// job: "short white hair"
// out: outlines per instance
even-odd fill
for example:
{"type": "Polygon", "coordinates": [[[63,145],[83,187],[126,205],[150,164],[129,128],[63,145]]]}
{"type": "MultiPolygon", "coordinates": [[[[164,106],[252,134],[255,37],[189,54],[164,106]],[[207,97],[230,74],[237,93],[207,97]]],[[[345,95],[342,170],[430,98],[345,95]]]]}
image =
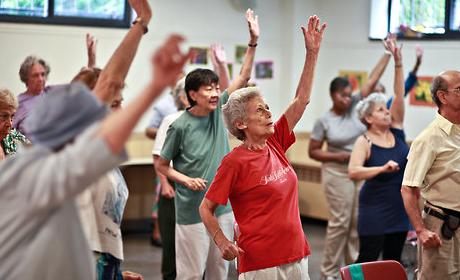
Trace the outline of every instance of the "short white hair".
{"type": "Polygon", "coordinates": [[[362,123],[369,127],[369,123],[367,123],[366,118],[367,117],[371,115],[375,105],[379,104],[383,104],[386,106],[387,99],[385,95],[381,93],[375,92],[369,95],[358,103],[356,107],[356,110],[359,118],[362,123]]]}
{"type": "Polygon", "coordinates": [[[239,129],[235,125],[237,121],[242,121],[246,120],[247,114],[246,109],[246,105],[248,101],[258,96],[262,96],[258,87],[248,87],[237,90],[231,94],[226,104],[222,108],[224,120],[227,127],[230,133],[234,136],[240,140],[244,140],[246,137],[243,131],[239,129]]]}
{"type": "Polygon", "coordinates": [[[176,83],[172,91],[172,95],[176,106],[178,110],[182,110],[186,108],[183,107],[185,107],[180,98],[182,97],[180,96],[186,96],[185,87],[185,76],[178,81],[176,83]]]}

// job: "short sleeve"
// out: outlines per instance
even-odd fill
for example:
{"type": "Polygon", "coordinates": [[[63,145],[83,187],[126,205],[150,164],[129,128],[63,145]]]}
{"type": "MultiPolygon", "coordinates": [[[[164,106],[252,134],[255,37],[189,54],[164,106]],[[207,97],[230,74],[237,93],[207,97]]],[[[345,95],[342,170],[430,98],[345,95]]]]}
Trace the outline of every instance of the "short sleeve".
{"type": "Polygon", "coordinates": [[[323,141],[325,138],[325,128],[323,123],[321,119],[319,119],[315,122],[310,138],[317,141],[323,141]]]}
{"type": "Polygon", "coordinates": [[[224,159],[219,167],[213,180],[205,196],[208,199],[218,204],[222,205],[226,205],[229,197],[231,189],[235,182],[237,177],[237,173],[234,165],[226,163],[224,159]]]}
{"type": "Polygon", "coordinates": [[[408,162],[405,169],[402,185],[413,187],[424,187],[424,180],[427,173],[434,161],[436,156],[436,153],[433,146],[429,142],[425,141],[419,141],[415,140],[412,144],[408,156],[408,162]]]}
{"type": "Polygon", "coordinates": [[[170,125],[167,131],[166,138],[163,145],[160,155],[163,158],[170,161],[171,160],[179,153],[182,137],[182,132],[180,128],[173,125],[170,125]]]}
{"type": "Polygon", "coordinates": [[[274,135],[269,138],[272,139],[278,143],[283,149],[286,152],[289,148],[295,141],[296,140],[294,132],[289,130],[289,126],[286,118],[283,114],[280,119],[275,123],[274,127],[275,131],[274,135]]]}
{"type": "Polygon", "coordinates": [[[152,155],[160,155],[162,148],[166,139],[168,129],[171,123],[168,117],[164,118],[157,132],[157,134],[155,140],[154,146],[152,151],[152,155]]]}

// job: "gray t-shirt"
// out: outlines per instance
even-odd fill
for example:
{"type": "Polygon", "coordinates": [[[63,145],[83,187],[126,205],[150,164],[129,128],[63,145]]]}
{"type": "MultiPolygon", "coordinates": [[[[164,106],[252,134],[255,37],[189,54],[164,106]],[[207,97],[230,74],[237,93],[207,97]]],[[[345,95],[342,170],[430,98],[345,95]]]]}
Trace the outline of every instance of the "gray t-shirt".
{"type": "Polygon", "coordinates": [[[85,238],[75,204],[74,198],[100,176],[114,168],[126,158],[125,154],[121,155],[114,155],[110,150],[104,140],[95,136],[99,128],[98,123],[78,137],[74,143],[67,146],[60,152],[55,153],[41,146],[35,146],[22,151],[0,163],[0,242],[0,279],[95,279],[94,261],[85,238]]]}
{"type": "MultiPolygon", "coordinates": [[[[176,213],[176,223],[183,225],[194,224],[202,222],[199,213],[199,207],[209,186],[214,178],[223,157],[230,151],[227,132],[222,117],[222,111],[221,106],[227,102],[229,95],[225,90],[220,97],[217,109],[207,116],[201,117],[197,117],[186,111],[170,125],[167,134],[160,156],[165,159],[172,161],[175,170],[192,178],[202,178],[207,180],[207,186],[205,191],[193,191],[178,183],[174,182],[176,193],[175,199],[176,213]]],[[[216,210],[216,217],[232,211],[229,203],[225,207],[219,206],[216,210]]]]}
{"type": "Polygon", "coordinates": [[[356,139],[366,131],[366,127],[359,119],[355,107],[361,98],[361,94],[360,93],[352,95],[352,103],[348,111],[343,115],[337,115],[331,109],[315,122],[313,130],[311,134],[311,139],[318,141],[326,141],[328,145],[328,152],[340,152],[342,151],[351,152],[356,139]]]}

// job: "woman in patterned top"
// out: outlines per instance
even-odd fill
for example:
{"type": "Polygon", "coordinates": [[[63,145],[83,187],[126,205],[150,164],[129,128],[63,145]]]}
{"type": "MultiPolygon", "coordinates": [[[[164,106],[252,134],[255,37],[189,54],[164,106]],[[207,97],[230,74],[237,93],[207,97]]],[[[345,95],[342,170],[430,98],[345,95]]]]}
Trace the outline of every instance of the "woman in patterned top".
{"type": "Polygon", "coordinates": [[[18,104],[16,97],[7,89],[0,89],[0,137],[1,141],[0,150],[0,160],[2,160],[7,156],[11,155],[15,153],[20,144],[26,144],[30,143],[28,139],[18,131],[12,128],[12,123],[18,104]]]}

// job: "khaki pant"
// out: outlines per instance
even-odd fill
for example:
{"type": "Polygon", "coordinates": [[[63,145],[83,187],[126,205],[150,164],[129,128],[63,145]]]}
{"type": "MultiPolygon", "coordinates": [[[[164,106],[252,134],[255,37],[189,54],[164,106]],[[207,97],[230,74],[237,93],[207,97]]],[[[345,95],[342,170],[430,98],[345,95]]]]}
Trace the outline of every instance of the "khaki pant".
{"type": "Polygon", "coordinates": [[[329,217],[323,260],[321,267],[321,272],[323,276],[339,276],[339,269],[343,263],[346,265],[353,263],[358,256],[359,240],[357,231],[358,198],[359,188],[362,182],[357,182],[351,181],[348,177],[347,165],[329,163],[323,164],[322,171],[322,179],[329,208],[329,217]]]}
{"type": "MultiPolygon", "coordinates": [[[[418,280],[456,280],[460,279],[460,228],[456,230],[456,232],[452,239],[448,240],[442,237],[441,232],[442,220],[436,217],[427,214],[423,211],[423,221],[424,225],[427,229],[436,233],[439,235],[442,241],[442,246],[435,248],[424,248],[418,243],[418,280]]],[[[443,211],[434,207],[431,207],[436,209],[439,213],[443,211]]]]}
{"type": "MultiPolygon", "coordinates": [[[[176,246],[176,265],[177,275],[176,280],[202,280],[204,272],[206,271],[205,280],[227,279],[229,266],[229,262],[223,259],[220,251],[213,241],[202,222],[197,224],[185,225],[176,224],[175,234],[176,246]]],[[[218,217],[218,221],[223,233],[229,240],[233,240],[233,226],[235,222],[233,212],[222,215],[218,217]]]]}
{"type": "Polygon", "coordinates": [[[238,278],[238,280],[310,280],[308,272],[308,257],[307,257],[295,262],[287,264],[274,267],[241,273],[238,278]]]}

